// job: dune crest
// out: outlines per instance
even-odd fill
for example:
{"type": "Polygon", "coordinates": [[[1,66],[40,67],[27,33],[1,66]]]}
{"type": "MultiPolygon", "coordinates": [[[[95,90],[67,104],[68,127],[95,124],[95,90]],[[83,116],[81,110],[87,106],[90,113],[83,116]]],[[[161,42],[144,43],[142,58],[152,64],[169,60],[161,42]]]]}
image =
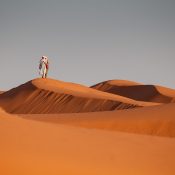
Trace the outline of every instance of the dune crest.
{"type": "Polygon", "coordinates": [[[0,95],[0,106],[8,112],[13,113],[19,114],[32,113],[38,114],[51,113],[71,113],[86,112],[103,111],[107,111],[132,108],[144,106],[158,105],[155,103],[140,102],[124,97],[104,92],[94,89],[81,85],[73,83],[69,83],[51,79],[35,79],[4,93],[0,95]]]}
{"type": "Polygon", "coordinates": [[[91,88],[114,94],[123,96],[134,100],[141,101],[149,102],[164,103],[170,103],[175,101],[175,90],[172,89],[159,86],[151,85],[144,85],[137,83],[129,81],[121,80],[109,80],[111,81],[106,81],[95,85],[91,87],[91,88]]]}

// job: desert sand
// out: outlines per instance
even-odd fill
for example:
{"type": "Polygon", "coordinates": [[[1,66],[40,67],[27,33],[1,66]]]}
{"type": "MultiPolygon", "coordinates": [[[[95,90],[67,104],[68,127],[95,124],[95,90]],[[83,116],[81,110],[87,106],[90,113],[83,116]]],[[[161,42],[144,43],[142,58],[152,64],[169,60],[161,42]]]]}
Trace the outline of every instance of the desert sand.
{"type": "Polygon", "coordinates": [[[0,172],[4,175],[36,175],[40,174],[45,175],[55,175],[59,174],[66,175],[90,175],[88,174],[97,175],[114,175],[118,174],[131,175],[156,175],[174,175],[175,171],[175,139],[140,135],[128,134],[117,132],[110,132],[102,130],[90,129],[86,129],[66,126],[58,124],[58,125],[21,119],[16,116],[7,116],[4,114],[0,116],[0,163],[1,167],[0,172]]]}
{"type": "MultiPolygon", "coordinates": [[[[145,89],[132,93],[132,98],[121,94],[116,94],[110,91],[106,93],[104,89],[99,89],[95,86],[90,88],[82,85],[49,79],[35,79],[6,92],[0,95],[0,170],[0,174],[5,175],[36,175],[40,174],[45,175],[90,175],[114,175],[118,174],[123,175],[175,175],[175,115],[174,90],[158,86],[154,97],[145,96],[145,89]],[[139,99],[133,98],[139,92],[139,99]],[[156,94],[159,90],[159,95],[156,94]]],[[[111,84],[123,87],[138,86],[141,84],[135,82],[114,80],[111,84]]],[[[145,87],[147,90],[147,85],[141,85],[145,87]]]]}
{"type": "Polygon", "coordinates": [[[82,127],[87,128],[92,128],[108,130],[115,131],[121,131],[125,132],[141,134],[145,134],[159,136],[171,137],[175,137],[175,103],[170,103],[172,104],[167,104],[163,105],[148,107],[137,108],[128,110],[105,111],[103,112],[84,113],[62,114],[50,114],[44,115],[46,114],[19,115],[22,117],[28,119],[43,121],[47,122],[56,123],[68,124],[74,126],[82,127]]]}
{"type": "Polygon", "coordinates": [[[152,85],[144,85],[137,83],[129,81],[121,80],[113,80],[109,81],[106,81],[93,86],[92,87],[92,88],[97,89],[101,91],[108,92],[114,94],[119,95],[136,100],[141,101],[153,102],[160,103],[165,103],[174,102],[175,100],[175,90],[173,89],[168,88],[160,86],[152,85]]]}
{"type": "Polygon", "coordinates": [[[157,105],[157,103],[147,102],[138,101],[117,95],[100,91],[84,86],[78,84],[70,83],[49,79],[35,79],[4,93],[0,97],[0,106],[8,112],[17,114],[21,113],[22,114],[30,113],[35,114],[42,113],[40,114],[47,113],[66,113],[85,112],[104,111],[108,111],[118,109],[126,109],[144,106],[150,106],[157,105]]]}

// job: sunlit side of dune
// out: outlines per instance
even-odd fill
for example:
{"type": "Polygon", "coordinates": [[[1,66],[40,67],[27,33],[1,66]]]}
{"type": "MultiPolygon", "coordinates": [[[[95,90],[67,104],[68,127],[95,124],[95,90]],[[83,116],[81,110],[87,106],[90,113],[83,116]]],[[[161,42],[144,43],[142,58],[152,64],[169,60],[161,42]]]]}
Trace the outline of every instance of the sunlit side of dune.
{"type": "Polygon", "coordinates": [[[156,175],[154,174],[163,175],[175,175],[175,141],[174,139],[143,136],[113,132],[109,132],[101,130],[77,128],[67,126],[50,124],[47,123],[21,119],[15,116],[8,116],[0,113],[0,166],[1,164],[0,174],[5,175],[59,175],[57,174],[66,175],[114,175],[118,174],[129,175],[156,175]]]}
{"type": "Polygon", "coordinates": [[[43,121],[47,122],[67,124],[74,126],[77,126],[87,128],[93,128],[114,131],[119,131],[132,133],[143,134],[162,136],[171,137],[175,137],[175,103],[170,103],[172,104],[167,104],[158,106],[138,108],[134,109],[117,111],[101,112],[88,113],[70,114],[62,114],[56,115],[58,114],[52,115],[53,114],[47,115],[20,115],[27,119],[31,119],[43,121]]]}

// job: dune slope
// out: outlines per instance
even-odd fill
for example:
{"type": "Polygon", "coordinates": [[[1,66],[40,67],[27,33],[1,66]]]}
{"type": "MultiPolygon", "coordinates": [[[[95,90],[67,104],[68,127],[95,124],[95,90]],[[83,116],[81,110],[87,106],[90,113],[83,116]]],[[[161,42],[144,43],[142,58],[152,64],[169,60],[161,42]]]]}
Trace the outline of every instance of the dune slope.
{"type": "Polygon", "coordinates": [[[116,80],[112,80],[110,81],[106,81],[93,86],[91,88],[97,89],[102,91],[110,93],[119,95],[136,100],[141,101],[153,102],[160,103],[170,103],[175,101],[175,90],[159,86],[149,85],[144,85],[129,81],[116,80]]]}
{"type": "Polygon", "coordinates": [[[50,124],[42,122],[38,122],[21,119],[15,116],[5,116],[0,113],[0,160],[0,174],[5,175],[66,175],[114,175],[118,174],[127,175],[171,175],[175,175],[175,140],[168,138],[161,138],[149,136],[144,136],[114,132],[110,132],[99,130],[92,130],[67,126],[50,124]]]}
{"type": "Polygon", "coordinates": [[[60,123],[65,124],[87,128],[93,128],[107,130],[127,132],[131,133],[144,134],[161,136],[170,137],[175,137],[175,103],[167,104],[157,106],[138,108],[127,110],[114,111],[100,112],[89,113],[77,114],[65,114],[51,115],[53,114],[47,115],[23,115],[21,116],[27,119],[31,119],[60,124],[60,123]]]}
{"type": "Polygon", "coordinates": [[[133,108],[141,106],[147,106],[158,105],[154,103],[140,102],[120,96],[100,91],[80,85],[72,83],[68,83],[60,81],[49,79],[35,79],[20,86],[4,93],[0,95],[0,106],[8,112],[18,114],[33,113],[37,114],[42,113],[66,113],[104,111],[133,108]]]}

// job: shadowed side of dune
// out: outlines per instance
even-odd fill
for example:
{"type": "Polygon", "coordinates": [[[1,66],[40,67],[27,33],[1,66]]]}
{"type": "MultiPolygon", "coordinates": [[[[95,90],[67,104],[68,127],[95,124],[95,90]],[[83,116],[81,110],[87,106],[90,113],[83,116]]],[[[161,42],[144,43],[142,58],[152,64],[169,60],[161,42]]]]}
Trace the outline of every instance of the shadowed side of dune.
{"type": "Polygon", "coordinates": [[[11,113],[22,114],[29,113],[33,114],[48,113],[74,113],[85,112],[106,111],[122,109],[126,109],[138,107],[138,105],[134,104],[130,104],[115,100],[111,100],[111,98],[103,97],[103,98],[98,94],[96,98],[94,93],[93,97],[91,93],[92,91],[88,92],[90,88],[81,87],[74,85],[75,92],[72,92],[68,85],[65,87],[59,87],[63,85],[61,84],[58,86],[51,84],[53,80],[36,80],[43,83],[41,83],[44,88],[36,86],[36,82],[34,83],[31,81],[18,87],[4,93],[0,97],[0,106],[8,112],[11,113]],[[42,84],[49,84],[46,89],[42,84]],[[62,92],[65,88],[69,89],[64,92],[62,92]]]}
{"type": "Polygon", "coordinates": [[[128,84],[124,81],[123,85],[122,82],[123,81],[112,80],[114,81],[108,81],[100,83],[91,87],[92,88],[100,90],[106,92],[123,96],[129,98],[139,101],[153,102],[160,103],[169,103],[174,102],[175,96],[175,90],[170,89],[162,87],[151,85],[142,85],[134,83],[133,84],[129,83],[128,84]]]}

